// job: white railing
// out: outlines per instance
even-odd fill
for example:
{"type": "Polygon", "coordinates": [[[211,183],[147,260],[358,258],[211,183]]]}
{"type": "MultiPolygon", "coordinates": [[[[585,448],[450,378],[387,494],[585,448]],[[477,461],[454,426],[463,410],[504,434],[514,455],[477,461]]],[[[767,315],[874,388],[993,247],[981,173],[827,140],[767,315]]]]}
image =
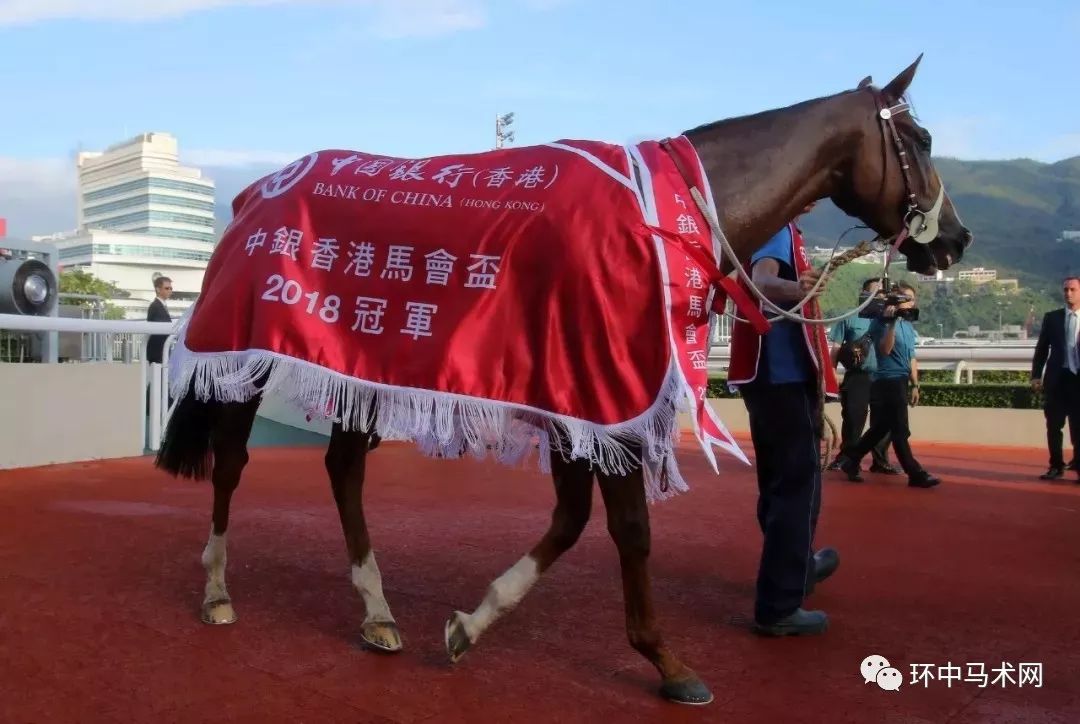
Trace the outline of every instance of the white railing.
{"type": "MultiPolygon", "coordinates": [[[[993,346],[989,345],[947,344],[931,344],[918,346],[916,352],[919,368],[925,370],[954,370],[954,382],[959,384],[964,376],[969,384],[973,382],[973,374],[975,370],[1030,370],[1034,353],[1034,346],[1009,345],[993,346]]],[[[715,374],[726,371],[730,361],[730,345],[714,346],[709,359],[709,371],[715,374]]]]}
{"type": "MultiPolygon", "coordinates": [[[[41,317],[0,314],[0,329],[35,332],[73,332],[92,334],[143,336],[139,358],[142,390],[150,389],[149,395],[140,395],[140,416],[143,421],[142,436],[149,450],[159,450],[163,432],[173,409],[169,404],[168,361],[173,342],[174,322],[151,322],[131,320],[102,320],[55,317],[41,317]],[[163,364],[147,363],[145,352],[149,335],[167,335],[163,353],[163,364]]],[[[1030,370],[1034,346],[1008,345],[930,344],[917,347],[917,355],[921,369],[953,369],[956,384],[966,374],[967,382],[972,383],[975,369],[992,370],[1030,370]]],[[[725,372],[729,363],[730,347],[725,344],[714,346],[709,359],[709,369],[713,374],[725,372]]]]}
{"type": "Polygon", "coordinates": [[[104,320],[0,314],[0,329],[33,332],[73,332],[87,334],[114,334],[143,335],[140,358],[141,389],[145,391],[149,385],[149,395],[140,394],[140,418],[142,422],[142,438],[149,450],[156,451],[160,448],[162,434],[172,410],[168,403],[168,356],[173,340],[174,322],[151,322],[132,320],[104,320]],[[150,335],[168,335],[164,347],[162,364],[146,362],[146,347],[150,335]]]}

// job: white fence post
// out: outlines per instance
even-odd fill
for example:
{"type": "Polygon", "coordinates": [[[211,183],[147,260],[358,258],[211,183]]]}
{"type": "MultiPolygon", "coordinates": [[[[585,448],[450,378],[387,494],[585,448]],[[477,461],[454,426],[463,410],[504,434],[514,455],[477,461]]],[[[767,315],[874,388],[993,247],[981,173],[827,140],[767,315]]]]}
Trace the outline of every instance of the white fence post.
{"type": "Polygon", "coordinates": [[[161,412],[162,404],[160,363],[149,363],[150,384],[149,395],[149,410],[148,414],[150,429],[149,449],[155,451],[160,450],[161,434],[161,412]]]}

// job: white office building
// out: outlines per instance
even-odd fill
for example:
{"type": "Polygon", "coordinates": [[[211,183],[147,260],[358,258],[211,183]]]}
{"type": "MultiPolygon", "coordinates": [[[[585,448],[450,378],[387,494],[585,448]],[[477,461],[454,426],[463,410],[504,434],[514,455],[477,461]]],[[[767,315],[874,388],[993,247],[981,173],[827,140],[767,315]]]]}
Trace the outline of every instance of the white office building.
{"type": "Polygon", "coordinates": [[[166,132],[143,133],[100,152],[79,152],[78,161],[77,230],[35,239],[57,244],[62,267],[80,267],[122,289],[129,296],[111,302],[124,308],[129,319],[145,319],[147,308],[155,296],[153,279],[161,274],[172,279],[174,291],[168,305],[175,319],[199,294],[205,269],[217,239],[214,228],[214,184],[196,168],[180,166],[177,139],[166,132]]]}
{"type": "Polygon", "coordinates": [[[128,319],[145,319],[149,305],[155,296],[153,281],[159,274],[172,279],[174,292],[167,305],[174,319],[179,317],[192,303],[200,291],[205,270],[214,247],[213,242],[158,237],[141,234],[97,230],[65,232],[48,236],[35,236],[34,240],[56,244],[61,268],[79,267],[126,292],[128,297],[108,300],[112,304],[125,310],[128,319]]]}
{"type": "Polygon", "coordinates": [[[157,237],[214,242],[214,183],[203,177],[199,169],[179,166],[177,138],[165,133],[145,133],[100,152],[80,152],[77,157],[79,180],[77,215],[79,231],[98,229],[135,233],[157,237]]]}

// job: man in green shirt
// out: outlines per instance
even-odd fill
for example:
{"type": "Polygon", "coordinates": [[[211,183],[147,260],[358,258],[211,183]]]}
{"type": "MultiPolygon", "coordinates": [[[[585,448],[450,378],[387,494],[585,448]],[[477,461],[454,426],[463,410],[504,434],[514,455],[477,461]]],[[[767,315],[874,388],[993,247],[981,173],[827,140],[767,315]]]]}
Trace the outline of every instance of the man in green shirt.
{"type": "MultiPolygon", "coordinates": [[[[842,421],[841,430],[841,445],[828,470],[838,470],[842,452],[854,446],[863,434],[870,409],[870,394],[872,373],[877,369],[875,345],[869,342],[868,334],[872,320],[855,315],[840,321],[832,328],[829,338],[831,343],[832,365],[837,366],[842,346],[862,339],[862,344],[856,345],[856,349],[865,349],[866,353],[860,363],[849,368],[845,363],[845,372],[840,388],[840,397],[842,421]]],[[[871,450],[872,458],[871,473],[898,474],[898,470],[889,463],[887,453],[891,437],[888,433],[871,450]]],[[[875,295],[880,287],[880,278],[870,278],[863,282],[859,300],[859,305],[870,295],[875,295]]]]}

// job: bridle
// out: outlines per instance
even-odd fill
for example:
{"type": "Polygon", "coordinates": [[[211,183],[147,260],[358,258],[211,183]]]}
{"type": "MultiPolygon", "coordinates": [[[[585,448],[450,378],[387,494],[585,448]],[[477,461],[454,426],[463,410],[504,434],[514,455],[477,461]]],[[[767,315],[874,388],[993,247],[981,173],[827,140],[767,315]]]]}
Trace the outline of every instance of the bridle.
{"type": "Polygon", "coordinates": [[[927,211],[920,210],[912,181],[908,155],[895,124],[894,118],[897,113],[910,113],[910,104],[904,101],[890,107],[883,106],[881,94],[870,88],[875,95],[875,102],[878,108],[878,117],[882,129],[883,147],[883,186],[887,164],[886,153],[887,137],[891,137],[898,157],[908,199],[906,212],[903,219],[903,226],[907,232],[906,236],[921,245],[929,243],[937,237],[939,229],[939,218],[944,199],[944,184],[939,181],[939,190],[933,205],[927,211]]]}
{"type": "MultiPolygon", "coordinates": [[[[883,244],[882,278],[886,277],[889,264],[904,240],[910,238],[920,244],[928,244],[938,236],[940,213],[944,198],[944,185],[940,184],[936,201],[928,211],[920,209],[912,181],[907,151],[895,125],[894,117],[897,113],[910,112],[910,105],[905,101],[891,107],[883,106],[881,92],[868,85],[874,95],[882,136],[883,163],[882,168],[882,187],[886,184],[888,168],[887,159],[888,139],[892,140],[900,165],[907,196],[907,206],[899,233],[883,244]]],[[[675,163],[690,191],[691,196],[720,244],[721,250],[733,267],[737,275],[762,305],[777,316],[765,318],[769,323],[782,319],[814,326],[830,325],[856,315],[874,301],[873,295],[849,312],[828,319],[806,317],[796,313],[815,298],[825,280],[824,273],[801,301],[789,310],[785,310],[767,298],[752,281],[720,226],[718,220],[678,158],[665,141],[663,145],[675,163]]],[[[724,310],[723,314],[738,322],[749,322],[730,312],[724,310]]]]}

